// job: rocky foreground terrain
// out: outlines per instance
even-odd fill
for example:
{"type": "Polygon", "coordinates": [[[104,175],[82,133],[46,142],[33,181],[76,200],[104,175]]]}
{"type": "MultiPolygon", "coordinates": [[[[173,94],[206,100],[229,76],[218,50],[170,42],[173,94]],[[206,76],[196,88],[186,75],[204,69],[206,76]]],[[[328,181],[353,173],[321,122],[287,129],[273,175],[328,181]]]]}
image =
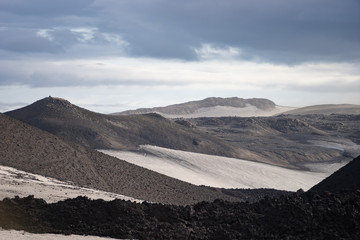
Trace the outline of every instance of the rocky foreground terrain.
{"type": "Polygon", "coordinates": [[[144,203],[140,204],[118,200],[108,202],[101,200],[92,200],[82,197],[67,200],[52,204],[48,204],[40,199],[35,199],[30,196],[26,198],[3,199],[0,203],[0,227],[7,229],[25,230],[29,232],[94,235],[125,239],[360,239],[360,189],[331,193],[324,193],[320,194],[313,192],[284,196],[276,199],[272,198],[267,198],[255,203],[234,203],[218,200],[211,203],[204,202],[189,206],[179,206],[144,203]]]}
{"type": "Polygon", "coordinates": [[[90,200],[84,197],[80,197],[50,204],[41,199],[36,199],[31,196],[24,198],[6,198],[0,202],[0,227],[7,229],[13,229],[41,233],[83,234],[132,239],[360,239],[360,195],[359,174],[353,174],[360,168],[360,156],[351,162],[349,166],[343,167],[324,181],[337,182],[337,187],[333,188],[329,185],[322,186],[320,192],[313,190],[305,193],[300,192],[275,198],[267,197],[254,203],[244,202],[231,202],[220,200],[212,202],[201,202],[193,205],[183,206],[152,204],[145,202],[140,204],[122,200],[115,200],[108,202],[101,200],[90,200]]]}

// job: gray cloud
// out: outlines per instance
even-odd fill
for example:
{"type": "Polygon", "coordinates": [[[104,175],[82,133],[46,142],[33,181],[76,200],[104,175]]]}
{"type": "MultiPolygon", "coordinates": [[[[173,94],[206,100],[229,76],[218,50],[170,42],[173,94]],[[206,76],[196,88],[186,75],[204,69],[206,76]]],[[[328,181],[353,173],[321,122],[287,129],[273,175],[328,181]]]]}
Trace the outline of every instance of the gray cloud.
{"type": "MultiPolygon", "coordinates": [[[[55,27],[57,28],[33,29],[29,29],[23,28],[19,29],[15,29],[6,28],[0,29],[0,49],[7,51],[14,52],[18,54],[27,53],[48,53],[53,55],[61,53],[61,55],[56,55],[57,58],[81,58],[95,56],[124,55],[128,46],[128,44],[121,36],[116,34],[99,32],[97,28],[77,28],[55,27]]],[[[8,55],[10,54],[4,54],[3,56],[8,55]]]]}
{"type": "Polygon", "coordinates": [[[82,53],[67,51],[79,41],[75,33],[68,30],[74,28],[97,28],[93,41],[82,43],[85,56],[94,48],[94,54],[101,54],[102,47],[106,55],[124,54],[124,51],[116,51],[117,47],[113,46],[113,52],[109,48],[109,42],[100,33],[105,33],[121,36],[123,41],[127,43],[127,55],[160,58],[174,58],[188,60],[198,59],[195,49],[207,44],[222,48],[234,47],[242,50],[241,58],[251,60],[293,64],[310,61],[360,61],[360,3],[356,0],[298,0],[294,1],[282,0],[247,0],[239,1],[235,0],[221,1],[213,0],[183,1],[155,0],[141,0],[127,1],[105,0],[54,1],[40,0],[29,1],[23,0],[2,0],[0,4],[0,18],[4,19],[3,26],[12,29],[26,29],[32,33],[27,44],[18,40],[12,41],[16,36],[15,32],[9,33],[8,40],[1,40],[0,46],[4,49],[21,52],[36,51],[40,52],[59,53],[63,48],[69,55],[82,53]],[[52,29],[53,40],[39,38],[35,33],[40,29],[52,29]]]}
{"type": "Polygon", "coordinates": [[[135,53],[140,55],[160,57],[164,56],[189,58],[194,57],[193,51],[189,46],[198,47],[203,43],[216,44],[220,46],[231,46],[241,48],[246,55],[255,57],[270,61],[284,62],[321,61],[350,61],[359,60],[360,56],[360,33],[358,29],[360,25],[360,6],[358,1],[317,0],[287,1],[283,0],[239,1],[232,0],[219,2],[214,0],[198,1],[167,1],[163,0],[146,2],[133,1],[127,3],[115,1],[97,1],[103,3],[101,6],[106,14],[116,21],[109,21],[109,18],[102,18],[101,27],[111,31],[121,31],[130,38],[135,53]],[[118,9],[123,9],[122,14],[118,14],[118,9]],[[178,48],[182,54],[177,53],[178,48]]]}
{"type": "Polygon", "coordinates": [[[50,16],[56,16],[86,13],[83,13],[93,4],[94,0],[75,0],[77,1],[69,0],[54,1],[42,0],[30,0],[32,1],[24,0],[2,0],[0,3],[1,12],[9,12],[18,15],[50,16]]]}
{"type": "Polygon", "coordinates": [[[63,52],[64,50],[61,45],[43,38],[37,35],[33,30],[21,29],[8,29],[4,30],[0,30],[0,49],[22,53],[35,52],[43,52],[56,53],[63,52]]]}

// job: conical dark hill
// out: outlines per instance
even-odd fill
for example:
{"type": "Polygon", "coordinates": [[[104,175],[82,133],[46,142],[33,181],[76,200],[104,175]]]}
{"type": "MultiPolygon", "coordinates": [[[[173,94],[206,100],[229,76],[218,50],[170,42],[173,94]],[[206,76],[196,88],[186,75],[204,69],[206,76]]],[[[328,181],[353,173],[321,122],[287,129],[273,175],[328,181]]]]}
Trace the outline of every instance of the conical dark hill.
{"type": "Polygon", "coordinates": [[[358,157],[354,159],[349,163],[316,185],[312,188],[309,190],[321,191],[336,192],[352,188],[360,188],[360,156],[358,156],[358,157]]]}
{"type": "Polygon", "coordinates": [[[23,108],[5,113],[7,115],[49,132],[54,134],[68,141],[74,142],[95,149],[124,149],[128,150],[135,149],[140,145],[147,144],[180,150],[232,157],[239,157],[240,150],[225,142],[215,137],[190,127],[182,125],[164,118],[157,114],[153,114],[122,116],[106,115],[92,112],[74,105],[67,101],[59,98],[47,97],[23,108]]]}

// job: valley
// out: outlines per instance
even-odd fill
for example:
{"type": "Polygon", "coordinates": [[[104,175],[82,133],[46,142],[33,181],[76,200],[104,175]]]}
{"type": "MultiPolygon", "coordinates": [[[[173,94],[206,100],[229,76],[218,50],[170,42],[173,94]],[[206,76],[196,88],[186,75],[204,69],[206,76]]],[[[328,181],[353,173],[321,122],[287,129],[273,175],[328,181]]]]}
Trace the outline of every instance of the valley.
{"type": "MultiPolygon", "coordinates": [[[[1,140],[0,147],[0,217],[0,236],[18,236],[19,232],[6,230],[14,229],[37,233],[84,234],[121,238],[139,238],[144,239],[189,237],[211,239],[213,235],[223,238],[284,236],[266,223],[274,221],[287,227],[287,234],[306,237],[331,234],[327,228],[339,235],[351,222],[344,225],[330,222],[326,224],[321,220],[324,215],[342,219],[344,211],[350,222],[359,217],[350,209],[358,207],[351,203],[358,200],[359,174],[360,137],[359,130],[360,115],[350,113],[348,107],[339,115],[340,107],[313,107],[287,112],[272,102],[264,99],[228,99],[212,98],[188,103],[165,109],[169,115],[152,112],[128,114],[108,115],[88,111],[60,98],[48,97],[22,108],[0,115],[1,140]],[[288,224],[291,215],[306,219],[310,212],[321,225],[315,232],[310,229],[315,219],[288,224]],[[235,211],[244,217],[240,222],[227,213],[235,211]],[[230,222],[239,228],[254,229],[249,232],[233,231],[230,222]],[[298,232],[294,226],[301,226],[304,231],[298,232]],[[307,114],[308,109],[319,114],[307,114]],[[325,212],[318,212],[325,207],[329,209],[325,212]],[[284,214],[279,218],[277,212],[284,214]]],[[[28,238],[45,237],[61,239],[62,235],[35,235],[24,233],[28,238]]],[[[350,236],[356,236],[350,230],[345,231],[350,236]]],[[[82,239],[73,234],[70,239],[82,239]]]]}

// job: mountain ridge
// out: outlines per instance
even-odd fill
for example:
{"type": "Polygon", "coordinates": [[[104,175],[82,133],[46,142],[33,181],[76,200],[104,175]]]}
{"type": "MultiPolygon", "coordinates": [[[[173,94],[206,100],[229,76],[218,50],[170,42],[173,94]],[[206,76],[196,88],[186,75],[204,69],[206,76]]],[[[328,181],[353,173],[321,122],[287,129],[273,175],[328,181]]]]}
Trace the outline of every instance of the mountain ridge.
{"type": "Polygon", "coordinates": [[[158,113],[167,117],[173,118],[180,115],[184,116],[193,114],[200,111],[204,111],[204,109],[209,109],[215,107],[227,107],[239,109],[245,109],[250,106],[254,107],[264,112],[274,110],[276,106],[276,104],[270,100],[262,98],[255,98],[245,99],[236,97],[226,98],[214,97],[210,97],[202,100],[191,101],[183,103],[176,104],[170,105],[163,107],[145,108],[141,108],[134,110],[129,110],[112,114],[117,115],[129,115],[133,114],[158,113]]]}

